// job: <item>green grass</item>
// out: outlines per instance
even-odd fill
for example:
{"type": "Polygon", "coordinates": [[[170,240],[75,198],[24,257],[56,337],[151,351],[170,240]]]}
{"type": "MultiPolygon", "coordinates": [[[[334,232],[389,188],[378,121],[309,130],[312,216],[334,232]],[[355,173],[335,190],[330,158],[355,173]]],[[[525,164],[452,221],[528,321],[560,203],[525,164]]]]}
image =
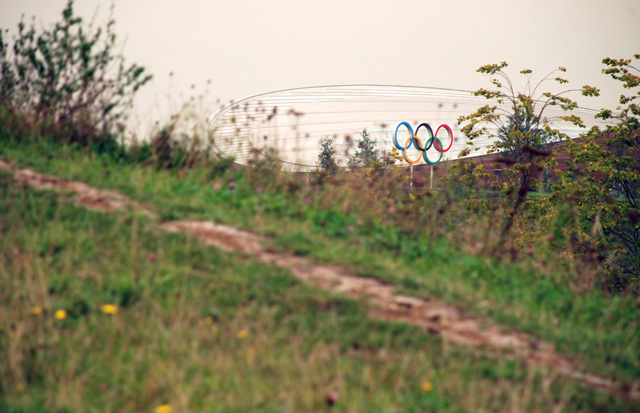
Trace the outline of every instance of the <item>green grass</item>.
{"type": "Polygon", "coordinates": [[[55,194],[37,192],[10,182],[6,174],[0,175],[0,204],[2,240],[0,246],[0,350],[3,360],[0,369],[0,407],[4,412],[121,411],[152,411],[157,405],[170,404],[175,411],[325,411],[327,395],[334,390],[339,394],[335,411],[487,411],[506,410],[548,411],[558,407],[570,410],[625,410],[634,407],[604,393],[585,389],[546,369],[528,369],[515,360],[494,357],[442,342],[440,338],[406,325],[370,320],[363,305],[305,286],[281,268],[268,266],[240,254],[229,254],[204,246],[191,236],[161,233],[153,221],[132,213],[110,214],[95,212],[58,200],[55,194]],[[103,304],[117,304],[118,312],[114,317],[100,311],[103,304]],[[69,315],[61,321],[53,316],[56,310],[65,309],[69,315]],[[428,380],[434,389],[426,393],[420,386],[428,380]],[[42,314],[31,314],[32,307],[43,308],[42,314]]]}
{"type": "MultiPolygon", "coordinates": [[[[287,192],[279,187],[249,179],[243,171],[230,172],[225,175],[212,176],[208,170],[174,171],[159,171],[146,167],[115,162],[107,158],[41,142],[18,144],[0,141],[0,154],[25,166],[65,178],[84,180],[95,186],[117,190],[156,212],[164,219],[209,219],[244,227],[271,237],[272,247],[284,249],[325,262],[332,262],[350,266],[353,272],[394,282],[404,292],[418,296],[437,296],[464,307],[471,313],[487,316],[495,321],[533,334],[555,345],[558,351],[574,358],[582,369],[615,378],[621,383],[630,383],[640,375],[638,320],[640,312],[634,301],[623,297],[606,298],[596,293],[578,294],[550,269],[539,272],[526,265],[512,266],[463,253],[442,239],[432,242],[410,235],[380,219],[366,219],[359,225],[358,215],[341,213],[318,194],[301,191],[287,192]],[[212,182],[222,183],[222,190],[211,189],[212,182]],[[226,184],[232,181],[237,185],[234,189],[227,188],[226,184]],[[353,225],[353,233],[346,229],[353,225]]],[[[499,405],[478,399],[478,403],[455,392],[455,396],[437,396],[448,407],[460,406],[474,411],[481,405],[495,411],[499,405]],[[459,397],[466,401],[459,405],[459,397]]],[[[175,272],[206,274],[208,267],[196,265],[182,263],[175,272]]],[[[233,308],[234,303],[224,302],[211,308],[215,317],[233,308]]],[[[581,394],[576,400],[594,409],[599,403],[581,394]]],[[[118,288],[134,298],[139,296],[130,284],[124,283],[118,288]]],[[[419,390],[409,404],[395,404],[397,400],[387,406],[409,406],[419,402],[419,390]]],[[[241,271],[237,282],[249,283],[252,278],[241,271]]],[[[309,303],[295,301],[292,308],[315,307],[309,303]]],[[[360,311],[357,324],[372,323],[360,311]]],[[[94,258],[83,253],[75,259],[91,262],[94,258]]],[[[309,408],[312,404],[286,404],[282,405],[309,408]]],[[[119,271],[124,272],[136,263],[131,261],[119,271]]],[[[466,361],[455,367],[458,375],[465,365],[466,361]]],[[[168,290],[175,290],[175,285],[167,281],[168,290]]],[[[446,352],[465,352],[447,347],[446,352]]],[[[410,336],[423,334],[412,329],[410,336]]],[[[413,356],[421,358],[421,348],[413,356]]],[[[341,341],[340,349],[350,345],[341,341]]],[[[138,227],[143,219],[135,218],[138,227]]],[[[231,299],[225,294],[223,300],[231,299]]]]}
{"type": "MultiPolygon", "coordinates": [[[[378,220],[367,220],[358,226],[358,215],[340,213],[318,194],[299,192],[290,193],[249,180],[243,170],[212,178],[206,169],[183,171],[160,171],[139,165],[123,164],[65,147],[55,147],[45,142],[17,145],[4,142],[0,154],[18,162],[23,166],[34,166],[37,170],[70,179],[80,179],[99,187],[116,189],[157,212],[164,219],[208,219],[240,226],[272,237],[273,246],[323,261],[349,265],[357,273],[394,282],[406,293],[421,296],[434,295],[465,307],[469,312],[490,317],[495,321],[535,335],[555,345],[558,351],[574,358],[581,369],[597,372],[627,384],[640,376],[640,337],[638,326],[640,310],[633,299],[622,297],[607,298],[596,292],[577,294],[553,266],[540,272],[527,265],[508,265],[463,253],[442,239],[434,243],[405,233],[401,229],[378,220]],[[216,191],[210,186],[214,181],[222,184],[222,189],[216,191]],[[226,187],[228,181],[237,184],[233,190],[226,187]],[[304,202],[305,197],[311,199],[311,205],[304,202]],[[350,225],[355,229],[352,234],[347,229],[350,225]]],[[[560,253],[549,246],[548,254],[560,253]]]]}

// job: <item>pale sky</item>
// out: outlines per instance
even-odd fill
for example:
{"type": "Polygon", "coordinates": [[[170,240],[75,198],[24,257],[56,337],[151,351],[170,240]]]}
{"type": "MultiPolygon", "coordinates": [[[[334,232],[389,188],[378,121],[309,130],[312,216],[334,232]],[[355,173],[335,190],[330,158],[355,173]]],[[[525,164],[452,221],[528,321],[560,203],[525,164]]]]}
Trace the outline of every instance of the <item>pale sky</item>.
{"type": "MultiPolygon", "coordinates": [[[[139,98],[132,128],[143,128],[169,113],[167,100],[177,107],[181,97],[204,92],[210,79],[208,96],[212,102],[218,97],[226,102],[255,94],[286,88],[338,84],[384,84],[426,86],[470,90],[490,86],[488,79],[475,72],[480,65],[506,60],[514,78],[521,69],[530,68],[539,78],[558,66],[565,66],[572,88],[588,84],[601,88],[602,98],[583,103],[590,108],[615,107],[620,90],[615,81],[601,74],[603,57],[628,58],[640,51],[640,0],[463,0],[455,1],[437,0],[331,0],[315,1],[293,0],[114,0],[116,27],[127,61],[144,65],[155,78],[139,98]]],[[[39,25],[47,26],[58,19],[67,0],[3,0],[0,6],[0,27],[14,33],[21,14],[36,16],[39,25]]],[[[98,23],[106,20],[112,0],[76,0],[75,11],[88,21],[97,13],[98,23]]]]}

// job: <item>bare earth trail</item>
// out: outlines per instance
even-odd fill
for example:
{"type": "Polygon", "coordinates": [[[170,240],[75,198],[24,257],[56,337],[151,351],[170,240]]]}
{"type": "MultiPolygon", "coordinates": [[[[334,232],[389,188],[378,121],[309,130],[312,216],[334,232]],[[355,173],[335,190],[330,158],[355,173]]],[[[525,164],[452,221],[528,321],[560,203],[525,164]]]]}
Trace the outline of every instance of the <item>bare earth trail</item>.
{"type": "MultiPolygon", "coordinates": [[[[226,251],[237,251],[257,258],[267,263],[285,268],[302,281],[331,292],[365,301],[370,309],[370,315],[374,318],[410,324],[442,336],[443,340],[456,344],[497,349],[501,351],[501,355],[519,358],[529,365],[548,365],[559,373],[573,378],[585,385],[604,390],[608,392],[640,403],[640,384],[636,383],[632,388],[623,388],[607,378],[578,371],[572,360],[555,352],[553,346],[529,335],[504,328],[485,319],[465,316],[462,308],[431,298],[418,298],[395,293],[395,285],[375,279],[351,275],[347,269],[339,266],[318,264],[307,258],[285,253],[271,251],[264,247],[264,239],[258,235],[238,228],[209,221],[166,221],[159,224],[161,229],[168,232],[185,232],[195,235],[204,243],[226,251]]],[[[20,169],[0,159],[0,169],[13,173],[15,182],[29,185],[37,189],[72,192],[77,196],[74,201],[79,204],[95,210],[108,211],[134,210],[153,217],[154,213],[136,205],[123,195],[113,191],[97,189],[79,181],[67,181],[56,177],[39,174],[29,169],[20,169]]]]}

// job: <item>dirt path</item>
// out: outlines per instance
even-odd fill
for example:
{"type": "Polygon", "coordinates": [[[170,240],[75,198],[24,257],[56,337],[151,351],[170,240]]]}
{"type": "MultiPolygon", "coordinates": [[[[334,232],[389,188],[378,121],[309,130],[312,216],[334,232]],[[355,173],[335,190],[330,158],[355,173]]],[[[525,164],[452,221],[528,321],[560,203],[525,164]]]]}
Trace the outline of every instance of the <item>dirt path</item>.
{"type": "MultiPolygon", "coordinates": [[[[395,286],[376,279],[351,275],[347,269],[338,266],[317,264],[310,259],[289,254],[273,252],[264,247],[264,239],[257,235],[237,228],[208,221],[169,221],[160,223],[160,227],[166,232],[185,232],[195,235],[206,244],[228,251],[238,251],[258,258],[265,262],[285,268],[302,281],[331,292],[367,301],[371,316],[380,319],[411,324],[427,330],[433,334],[440,334],[444,340],[461,345],[490,347],[501,350],[503,354],[517,357],[531,365],[549,365],[560,373],[571,377],[589,386],[607,391],[613,394],[640,402],[640,384],[636,383],[631,387],[621,387],[609,379],[595,375],[579,372],[570,359],[555,352],[552,345],[523,333],[510,331],[488,320],[466,316],[461,308],[430,298],[418,298],[395,293],[395,286]]],[[[112,191],[96,189],[82,182],[66,181],[56,177],[42,175],[28,169],[19,169],[0,159],[0,169],[12,172],[16,182],[30,185],[36,188],[71,192],[77,195],[75,202],[86,207],[103,211],[118,211],[133,209],[151,216],[155,216],[152,212],[139,207],[122,195],[112,191]]]]}

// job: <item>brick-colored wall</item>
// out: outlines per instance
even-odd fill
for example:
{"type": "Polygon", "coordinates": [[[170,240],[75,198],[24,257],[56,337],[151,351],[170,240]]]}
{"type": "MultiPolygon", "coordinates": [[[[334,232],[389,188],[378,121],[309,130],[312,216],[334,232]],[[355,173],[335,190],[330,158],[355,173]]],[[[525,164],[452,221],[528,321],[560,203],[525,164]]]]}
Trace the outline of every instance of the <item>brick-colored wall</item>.
{"type": "MultiPolygon", "coordinates": [[[[500,154],[495,153],[493,154],[475,156],[441,162],[433,167],[434,179],[434,185],[437,180],[450,165],[456,163],[473,161],[484,166],[485,171],[494,177],[500,175],[496,170],[510,168],[504,163],[499,162],[500,154]]],[[[553,182],[557,177],[556,170],[566,172],[568,169],[568,161],[571,159],[569,154],[564,148],[571,142],[563,141],[552,145],[551,149],[555,152],[556,159],[558,164],[550,174],[550,178],[553,182]]],[[[414,185],[419,186],[429,185],[431,166],[425,163],[414,166],[414,185]]],[[[634,156],[640,164],[640,151],[635,151],[634,156]]],[[[582,138],[576,138],[572,142],[581,142],[582,138]]],[[[594,177],[601,177],[601,174],[594,174],[594,177]]]]}

